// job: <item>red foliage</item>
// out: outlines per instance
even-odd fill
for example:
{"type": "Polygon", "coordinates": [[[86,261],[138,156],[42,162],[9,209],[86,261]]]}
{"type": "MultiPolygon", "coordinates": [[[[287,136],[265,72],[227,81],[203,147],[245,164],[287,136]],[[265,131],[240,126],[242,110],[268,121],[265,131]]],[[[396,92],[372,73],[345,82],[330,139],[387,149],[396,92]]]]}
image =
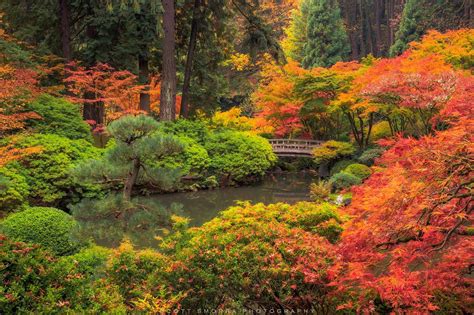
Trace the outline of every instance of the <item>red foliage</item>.
{"type": "Polygon", "coordinates": [[[25,111],[24,106],[36,96],[39,94],[39,88],[37,87],[36,72],[29,69],[18,69],[7,65],[5,66],[0,66],[0,135],[8,134],[8,133],[22,129],[25,125],[25,121],[29,119],[40,119],[41,117],[35,113],[25,111]]]}
{"type": "Polygon", "coordinates": [[[438,308],[440,303],[438,299],[440,291],[469,312],[468,306],[472,301],[471,296],[473,280],[470,275],[474,257],[470,227],[472,223],[473,197],[472,187],[473,183],[474,150],[472,146],[474,131],[474,117],[467,103],[472,94],[472,79],[465,79],[460,83],[455,95],[441,112],[448,117],[456,116],[451,128],[417,140],[412,138],[398,138],[392,146],[380,159],[373,175],[361,186],[354,188],[354,199],[347,212],[355,218],[347,224],[339,249],[339,262],[334,269],[339,289],[359,296],[359,309],[369,309],[374,303],[374,299],[377,295],[394,310],[424,312],[438,308]]]}
{"type": "Polygon", "coordinates": [[[72,61],[66,68],[66,72],[69,76],[64,80],[68,89],[72,95],[69,99],[74,102],[79,104],[90,103],[96,103],[105,105],[107,118],[113,120],[125,114],[135,114],[140,113],[139,107],[139,95],[145,86],[137,85],[137,76],[128,71],[118,71],[109,65],[100,63],[90,68],[83,67],[72,61]]]}

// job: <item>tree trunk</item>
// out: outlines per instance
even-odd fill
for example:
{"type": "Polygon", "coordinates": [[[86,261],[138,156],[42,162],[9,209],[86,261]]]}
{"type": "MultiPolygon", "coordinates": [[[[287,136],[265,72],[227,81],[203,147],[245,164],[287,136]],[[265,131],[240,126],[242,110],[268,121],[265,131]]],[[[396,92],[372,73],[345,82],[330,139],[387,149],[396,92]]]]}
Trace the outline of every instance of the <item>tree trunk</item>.
{"type": "Polygon", "coordinates": [[[192,68],[194,56],[196,45],[198,28],[199,24],[199,11],[201,4],[201,0],[195,0],[194,4],[192,21],[190,37],[185,68],[184,78],[182,92],[182,97],[180,111],[180,116],[184,117],[188,117],[189,107],[188,109],[191,76],[192,74],[192,68]]]}
{"type": "Polygon", "coordinates": [[[175,48],[175,13],[174,0],[162,0],[163,10],[163,27],[164,31],[163,48],[163,62],[162,67],[163,71],[162,76],[160,102],[160,120],[174,120],[176,115],[176,71],[175,48]]]}
{"type": "Polygon", "coordinates": [[[376,48],[375,55],[377,57],[381,57],[382,53],[384,47],[384,43],[383,45],[382,40],[381,18],[384,7],[381,3],[381,0],[375,0],[375,50],[376,48]]]}
{"type": "Polygon", "coordinates": [[[87,121],[87,120],[94,121],[97,125],[105,123],[104,122],[104,116],[105,116],[103,103],[84,103],[83,108],[83,119],[87,121]]]}
{"type": "Polygon", "coordinates": [[[60,28],[62,49],[63,57],[66,61],[70,61],[72,58],[71,50],[70,35],[70,14],[67,0],[59,0],[60,16],[60,28]]]}
{"type": "Polygon", "coordinates": [[[123,196],[125,200],[129,200],[131,199],[132,191],[138,177],[139,172],[141,163],[139,159],[137,158],[133,160],[132,170],[131,168],[130,172],[129,172],[124,185],[123,196]]]}
{"type": "Polygon", "coordinates": [[[140,94],[140,102],[139,107],[140,109],[149,113],[150,111],[150,105],[149,82],[149,64],[148,57],[145,55],[139,54],[138,58],[139,76],[139,80],[140,84],[146,86],[140,94]]]}

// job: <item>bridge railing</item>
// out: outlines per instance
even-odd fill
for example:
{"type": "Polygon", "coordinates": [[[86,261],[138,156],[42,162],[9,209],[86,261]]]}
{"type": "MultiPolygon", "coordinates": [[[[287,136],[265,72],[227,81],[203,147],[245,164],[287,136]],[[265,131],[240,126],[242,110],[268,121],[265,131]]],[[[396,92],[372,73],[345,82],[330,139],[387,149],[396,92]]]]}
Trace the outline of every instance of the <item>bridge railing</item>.
{"type": "Polygon", "coordinates": [[[286,154],[307,155],[311,155],[312,150],[316,147],[322,144],[325,141],[313,140],[291,139],[269,139],[270,144],[272,145],[273,151],[277,154],[286,154]]]}

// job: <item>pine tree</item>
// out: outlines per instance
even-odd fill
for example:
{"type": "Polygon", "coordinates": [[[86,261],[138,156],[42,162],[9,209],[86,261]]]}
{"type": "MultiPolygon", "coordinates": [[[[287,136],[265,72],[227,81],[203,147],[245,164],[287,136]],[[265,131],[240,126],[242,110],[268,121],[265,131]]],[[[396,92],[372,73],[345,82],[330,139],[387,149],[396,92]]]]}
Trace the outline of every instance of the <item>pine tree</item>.
{"type": "Polygon", "coordinates": [[[303,67],[310,68],[320,66],[327,67],[345,59],[348,55],[349,51],[348,39],[341,17],[339,8],[335,0],[310,0],[308,6],[308,14],[307,35],[308,39],[304,47],[304,52],[303,67]]]}
{"type": "Polygon", "coordinates": [[[100,160],[89,161],[79,166],[75,172],[79,179],[93,183],[111,184],[119,182],[123,184],[123,196],[124,200],[130,200],[134,186],[139,182],[147,183],[162,189],[173,185],[180,176],[179,170],[175,169],[156,167],[156,162],[170,155],[181,152],[183,145],[175,138],[158,132],[159,124],[152,117],[142,116],[126,116],[109,124],[107,129],[115,141],[115,145],[109,148],[104,157],[100,160]]]}
{"type": "Polygon", "coordinates": [[[400,54],[408,48],[408,43],[412,42],[420,38],[424,31],[424,26],[420,23],[423,17],[423,11],[422,4],[423,0],[408,0],[404,8],[400,25],[399,29],[396,34],[395,42],[390,49],[390,55],[394,56],[400,54]]]}
{"type": "Polygon", "coordinates": [[[407,0],[402,15],[399,28],[396,34],[394,43],[390,49],[390,55],[395,56],[400,54],[408,48],[410,42],[419,40],[428,30],[433,29],[443,32],[448,30],[457,29],[465,27],[472,28],[473,20],[471,16],[472,6],[471,1],[455,0],[407,0]]]}
{"type": "Polygon", "coordinates": [[[304,46],[307,40],[308,5],[310,0],[303,0],[300,4],[298,8],[292,11],[291,17],[291,21],[289,27],[285,30],[286,38],[283,40],[282,45],[286,56],[300,63],[303,61],[304,55],[304,46]]]}

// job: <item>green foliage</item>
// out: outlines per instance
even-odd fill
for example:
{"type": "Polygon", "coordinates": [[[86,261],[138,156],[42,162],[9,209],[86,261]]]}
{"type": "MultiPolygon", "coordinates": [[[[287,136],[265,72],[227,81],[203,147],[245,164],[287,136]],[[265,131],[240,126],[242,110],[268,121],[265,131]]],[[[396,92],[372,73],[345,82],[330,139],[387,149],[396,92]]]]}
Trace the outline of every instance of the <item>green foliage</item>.
{"type": "Polygon", "coordinates": [[[173,254],[172,273],[157,271],[157,280],[161,277],[174,284],[176,289],[182,292],[188,292],[188,296],[182,301],[183,307],[204,307],[242,310],[251,304],[258,309],[277,309],[280,301],[295,308],[318,310],[324,306],[330,310],[332,306],[326,294],[330,289],[325,285],[328,283],[327,270],[333,260],[331,245],[325,238],[335,241],[341,231],[340,222],[334,206],[326,204],[300,203],[294,206],[283,204],[264,205],[260,204],[252,205],[245,203],[222,212],[220,216],[197,229],[184,230],[182,225],[163,245],[163,249],[173,254]],[[317,270],[313,277],[304,276],[317,270]],[[305,296],[305,302],[300,301],[298,296],[305,296]]]}
{"type": "Polygon", "coordinates": [[[183,146],[183,152],[173,154],[164,158],[162,161],[158,161],[157,165],[164,167],[180,169],[182,174],[202,174],[202,172],[206,171],[210,164],[210,159],[207,150],[196,140],[183,135],[176,137],[183,146]]]}
{"type": "Polygon", "coordinates": [[[314,160],[316,164],[321,164],[327,162],[331,162],[338,159],[351,156],[356,151],[352,144],[346,142],[342,142],[331,140],[324,143],[320,146],[315,148],[312,153],[313,153],[314,160]]]}
{"type": "Polygon", "coordinates": [[[345,168],[344,172],[350,174],[351,174],[361,179],[362,180],[364,180],[369,177],[372,173],[371,169],[367,166],[362,164],[352,164],[345,168]]]}
{"type": "Polygon", "coordinates": [[[89,125],[85,122],[83,120],[80,107],[65,100],[44,94],[28,105],[28,109],[37,113],[43,118],[40,120],[33,120],[31,124],[37,132],[47,134],[56,134],[71,139],[84,139],[92,142],[92,137],[89,125]]]}
{"type": "Polygon", "coordinates": [[[12,239],[25,242],[39,244],[50,250],[58,255],[67,255],[73,253],[79,249],[80,244],[72,241],[70,237],[70,233],[77,223],[70,215],[58,209],[53,208],[33,207],[20,212],[9,215],[1,224],[2,232],[12,239]]]}
{"type": "Polygon", "coordinates": [[[167,121],[160,124],[160,131],[167,134],[171,134],[179,136],[183,136],[191,138],[195,140],[202,145],[204,144],[210,135],[209,125],[205,121],[201,120],[195,120],[179,119],[175,121],[167,121]]]}
{"type": "Polygon", "coordinates": [[[384,148],[375,148],[369,149],[365,151],[359,156],[357,160],[361,163],[370,166],[374,164],[374,160],[382,155],[385,150],[384,148]]]}
{"type": "Polygon", "coordinates": [[[332,0],[309,0],[308,7],[307,41],[304,46],[304,53],[303,66],[307,68],[320,67],[328,67],[339,61],[343,61],[347,56],[350,50],[347,35],[340,14],[340,10],[336,1],[332,0]]]}
{"type": "Polygon", "coordinates": [[[300,3],[298,8],[292,12],[290,24],[286,30],[285,29],[286,38],[283,40],[282,45],[286,56],[300,63],[304,60],[304,47],[307,40],[308,7],[310,1],[306,0],[300,1],[300,3]]]}
{"type": "Polygon", "coordinates": [[[47,205],[56,206],[77,199],[82,196],[93,196],[98,194],[99,190],[96,186],[78,184],[71,175],[71,170],[79,163],[83,160],[100,157],[102,151],[92,146],[92,144],[83,139],[73,140],[56,135],[48,134],[38,134],[31,136],[26,136],[19,140],[17,145],[22,148],[38,146],[42,148],[41,152],[27,156],[18,163],[13,163],[11,166],[14,170],[25,177],[30,188],[30,200],[33,205],[47,205]]]}
{"type": "Polygon", "coordinates": [[[346,168],[348,166],[352,164],[357,163],[357,161],[353,160],[342,160],[338,161],[332,166],[330,170],[330,174],[331,176],[340,172],[344,171],[346,168]]]}
{"type": "Polygon", "coordinates": [[[372,141],[370,142],[375,142],[381,139],[387,138],[391,136],[392,136],[392,132],[391,132],[389,123],[387,121],[383,121],[373,125],[370,140],[372,141]]]}
{"type": "Polygon", "coordinates": [[[29,193],[30,188],[24,176],[21,175],[15,172],[8,167],[2,167],[0,170],[0,212],[8,212],[20,209],[27,204],[27,200],[29,193]]]}
{"type": "Polygon", "coordinates": [[[362,180],[358,177],[354,175],[345,172],[341,172],[334,175],[330,177],[329,183],[332,185],[333,189],[338,190],[348,188],[352,186],[361,184],[362,180]]]}
{"type": "Polygon", "coordinates": [[[126,309],[122,299],[118,292],[117,287],[104,280],[95,280],[92,273],[84,272],[88,268],[83,268],[82,260],[76,263],[72,258],[65,261],[59,261],[49,253],[36,245],[28,245],[8,239],[4,235],[0,235],[0,265],[4,267],[0,275],[0,308],[3,314],[36,313],[45,314],[68,313],[105,313],[124,314],[126,309]]]}
{"type": "Polygon", "coordinates": [[[422,24],[418,23],[423,19],[424,9],[421,5],[422,1],[418,0],[408,0],[404,7],[404,8],[399,28],[396,34],[395,41],[390,49],[390,53],[392,56],[400,54],[408,48],[408,43],[418,40],[424,31],[424,27],[422,24]]]}
{"type": "Polygon", "coordinates": [[[135,184],[150,185],[163,191],[172,189],[176,185],[181,174],[179,170],[159,163],[166,158],[182,152],[183,146],[176,137],[158,132],[160,124],[152,118],[144,115],[138,116],[126,116],[114,121],[107,127],[115,142],[108,147],[102,159],[86,161],[76,168],[74,172],[78,179],[90,183],[116,184],[121,183],[124,188],[124,194],[129,198],[135,184]]]}
{"type": "Polygon", "coordinates": [[[243,182],[255,178],[259,179],[264,175],[266,170],[270,168],[275,163],[277,159],[268,140],[261,137],[238,131],[225,130],[211,134],[205,146],[211,159],[210,171],[227,180],[234,180],[238,182],[243,182]]]}
{"type": "Polygon", "coordinates": [[[130,200],[126,200],[121,194],[113,194],[104,198],[98,199],[84,199],[79,203],[70,206],[72,214],[78,223],[72,234],[74,239],[82,240],[87,239],[91,239],[98,244],[110,247],[117,247],[126,238],[134,243],[149,247],[156,247],[158,242],[154,237],[161,234],[163,228],[170,227],[170,219],[171,213],[176,209],[167,209],[154,199],[135,197],[130,200]]]}
{"type": "Polygon", "coordinates": [[[312,183],[310,186],[310,196],[313,201],[318,202],[324,201],[327,200],[331,192],[331,186],[328,182],[321,180],[316,183],[312,183]]]}

